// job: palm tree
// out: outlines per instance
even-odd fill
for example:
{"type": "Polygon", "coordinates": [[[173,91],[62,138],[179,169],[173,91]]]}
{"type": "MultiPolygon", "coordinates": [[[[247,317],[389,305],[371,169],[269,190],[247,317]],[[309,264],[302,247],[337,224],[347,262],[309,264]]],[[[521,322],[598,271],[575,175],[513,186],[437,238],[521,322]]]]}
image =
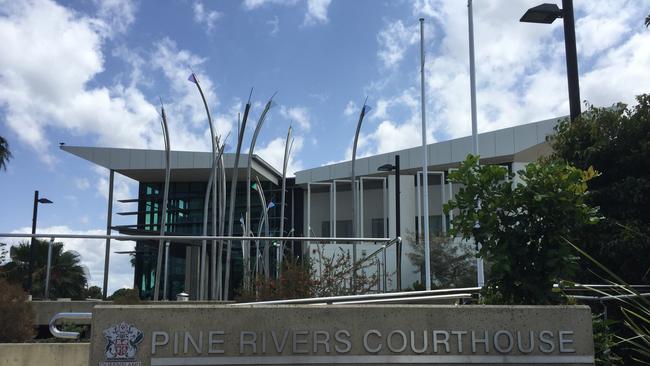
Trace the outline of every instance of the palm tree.
{"type": "MultiPolygon", "coordinates": [[[[83,299],[88,280],[88,270],[80,262],[80,255],[73,251],[64,251],[62,242],[54,242],[52,249],[51,269],[50,276],[50,298],[64,298],[83,299]]],[[[10,282],[21,283],[27,279],[30,253],[30,241],[25,241],[10,249],[10,255],[11,261],[0,268],[0,275],[4,275],[10,282]]],[[[39,297],[43,294],[45,285],[48,245],[47,241],[35,239],[35,255],[34,270],[32,280],[32,294],[39,297]]]]}
{"type": "Polygon", "coordinates": [[[6,170],[6,164],[12,157],[12,155],[9,149],[9,145],[7,141],[4,137],[0,136],[0,170],[6,170]]]}
{"type": "Polygon", "coordinates": [[[645,19],[645,25],[646,27],[650,27],[650,15],[648,15],[645,19]]]}

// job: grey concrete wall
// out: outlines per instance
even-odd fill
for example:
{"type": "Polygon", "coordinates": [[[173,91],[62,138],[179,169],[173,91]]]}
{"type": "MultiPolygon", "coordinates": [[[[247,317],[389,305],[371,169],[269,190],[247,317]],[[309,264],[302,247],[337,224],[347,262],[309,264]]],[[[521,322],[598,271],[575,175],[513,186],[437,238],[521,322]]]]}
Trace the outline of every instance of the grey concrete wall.
{"type": "Polygon", "coordinates": [[[422,305],[382,306],[272,306],[244,307],[201,305],[190,307],[167,305],[143,306],[97,306],[94,311],[90,365],[96,365],[108,361],[128,361],[115,356],[113,345],[129,342],[130,347],[121,349],[122,356],[129,353],[130,361],[146,365],[191,365],[348,364],[468,364],[497,365],[505,363],[523,365],[592,365],[594,352],[590,309],[585,306],[448,306],[422,305]],[[108,343],[105,334],[117,340],[113,343],[108,343]]]}
{"type": "Polygon", "coordinates": [[[0,344],[0,366],[33,366],[37,365],[60,366],[88,366],[88,362],[90,343],[10,343],[8,344],[0,344]]]}
{"type": "Polygon", "coordinates": [[[102,303],[101,301],[34,301],[30,302],[35,315],[35,319],[34,324],[39,325],[47,325],[55,314],[63,312],[92,312],[92,308],[97,304],[102,303]]]}

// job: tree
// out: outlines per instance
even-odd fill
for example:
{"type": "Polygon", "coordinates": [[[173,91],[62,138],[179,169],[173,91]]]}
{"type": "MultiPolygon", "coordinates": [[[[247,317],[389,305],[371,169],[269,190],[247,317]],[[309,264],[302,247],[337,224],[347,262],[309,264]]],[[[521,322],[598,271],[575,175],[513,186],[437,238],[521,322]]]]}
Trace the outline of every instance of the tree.
{"type": "MultiPolygon", "coordinates": [[[[476,280],[476,272],[474,264],[475,258],[474,250],[467,242],[461,241],[456,241],[450,237],[432,235],[430,239],[431,279],[432,288],[468,287],[475,286],[476,280]]],[[[418,268],[417,272],[424,274],[424,242],[422,238],[418,240],[412,240],[415,238],[409,238],[414,250],[407,255],[412,264],[418,268]]]]}
{"type": "Polygon", "coordinates": [[[122,288],[117,290],[111,295],[106,299],[112,301],[116,304],[129,305],[134,304],[138,304],[141,302],[139,296],[139,291],[137,288],[133,289],[127,288],[122,288]]]}
{"type": "Polygon", "coordinates": [[[314,260],[308,257],[300,261],[290,257],[284,259],[282,275],[279,280],[262,276],[255,279],[254,283],[249,286],[242,286],[238,291],[237,301],[257,301],[316,297],[339,296],[357,294],[365,294],[370,292],[380,283],[378,274],[367,275],[366,270],[374,267],[375,262],[368,260],[361,260],[357,261],[356,287],[353,287],[352,275],[353,269],[350,253],[339,248],[330,255],[324,255],[324,244],[317,244],[316,249],[318,256],[314,260]]]}
{"type": "Polygon", "coordinates": [[[0,343],[15,342],[24,342],[34,337],[34,315],[30,304],[27,300],[27,295],[22,289],[20,285],[10,283],[5,279],[0,276],[0,343]]]}
{"type": "Polygon", "coordinates": [[[449,181],[463,185],[455,197],[445,205],[445,211],[458,210],[452,221],[451,235],[458,235],[467,240],[472,238],[483,245],[478,254],[491,264],[491,273],[483,290],[488,302],[507,304],[555,304],[563,301],[559,294],[553,292],[553,286],[558,280],[571,278],[576,267],[576,260],[565,240],[571,239],[586,226],[597,221],[597,210],[586,205],[587,183],[596,173],[592,170],[584,171],[567,165],[544,161],[528,164],[525,169],[517,172],[517,182],[512,181],[515,176],[502,166],[479,165],[477,156],[469,155],[458,170],[449,174],[449,181]]]}
{"type": "MultiPolygon", "coordinates": [[[[588,182],[590,194],[587,199],[591,205],[599,207],[604,219],[599,225],[584,232],[576,243],[599,262],[605,263],[627,282],[633,284],[650,283],[648,261],[650,257],[650,176],[650,101],[650,94],[637,96],[637,105],[632,108],[620,103],[608,108],[598,108],[591,106],[574,122],[564,121],[556,126],[555,134],[548,139],[555,152],[554,158],[560,162],[565,162],[583,170],[591,166],[601,174],[588,182]]],[[[600,271],[597,276],[587,271],[582,271],[576,279],[580,282],[602,282],[600,271]]],[[[589,261],[583,261],[585,266],[594,267],[589,261]]]]}
{"type": "Polygon", "coordinates": [[[84,294],[84,298],[89,299],[101,299],[102,297],[102,290],[100,287],[96,286],[91,286],[86,289],[85,290],[84,294]]]}
{"type": "Polygon", "coordinates": [[[9,145],[7,141],[4,137],[0,136],[0,170],[6,170],[6,165],[8,161],[12,158],[12,155],[9,149],[9,145]]]}
{"type": "MultiPolygon", "coordinates": [[[[52,254],[50,280],[50,298],[64,298],[83,299],[87,280],[87,269],[80,264],[80,255],[73,251],[64,251],[62,242],[55,242],[52,246],[52,254]]],[[[10,255],[11,261],[0,268],[0,270],[11,283],[22,283],[27,277],[29,272],[30,242],[26,241],[10,249],[10,255]]],[[[47,257],[49,242],[36,239],[35,244],[35,253],[34,269],[32,281],[32,294],[40,297],[44,292],[46,275],[47,257]]]]}
{"type": "Polygon", "coordinates": [[[648,15],[645,19],[645,25],[646,27],[650,27],[650,15],[648,15]]]}
{"type": "Polygon", "coordinates": [[[5,260],[6,261],[8,251],[5,249],[6,245],[5,243],[0,243],[0,265],[4,264],[5,260]]]}

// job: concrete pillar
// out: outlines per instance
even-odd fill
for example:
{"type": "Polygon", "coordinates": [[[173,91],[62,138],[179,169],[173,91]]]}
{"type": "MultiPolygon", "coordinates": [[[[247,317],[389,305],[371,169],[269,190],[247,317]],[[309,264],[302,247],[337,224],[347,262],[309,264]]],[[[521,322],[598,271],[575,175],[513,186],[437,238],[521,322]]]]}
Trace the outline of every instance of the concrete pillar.
{"type": "MultiPolygon", "coordinates": [[[[402,248],[402,288],[404,289],[410,286],[417,280],[419,280],[419,275],[413,271],[417,268],[412,265],[407,255],[413,252],[412,244],[415,237],[415,227],[416,205],[415,176],[411,175],[400,175],[400,182],[401,198],[400,205],[402,248]]],[[[389,237],[395,237],[396,231],[395,222],[396,224],[395,209],[396,202],[395,189],[395,175],[389,175],[388,188],[389,237]]],[[[387,270],[390,275],[390,280],[389,291],[397,288],[395,270],[396,272],[396,256],[394,246],[387,251],[387,270]]]]}

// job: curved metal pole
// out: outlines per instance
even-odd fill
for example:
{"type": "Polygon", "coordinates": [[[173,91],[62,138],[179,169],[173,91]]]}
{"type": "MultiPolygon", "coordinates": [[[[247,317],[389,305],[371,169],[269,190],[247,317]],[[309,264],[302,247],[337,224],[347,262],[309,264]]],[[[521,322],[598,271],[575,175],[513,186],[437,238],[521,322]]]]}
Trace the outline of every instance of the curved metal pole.
{"type": "MultiPolygon", "coordinates": [[[[247,232],[251,231],[251,221],[250,217],[251,203],[250,193],[251,185],[251,173],[252,157],[256,141],[267,114],[272,105],[273,96],[271,96],[258,120],[252,139],[251,144],[249,148],[247,170],[246,197],[246,216],[245,223],[247,232]]],[[[246,259],[243,264],[244,270],[243,272],[244,276],[245,284],[247,284],[249,280],[250,262],[249,264],[246,259]]],[[[250,249],[245,246],[242,242],[242,251],[250,249]]],[[[243,255],[244,259],[248,257],[250,253],[247,255],[243,255]]]]}
{"type": "MultiPolygon", "coordinates": [[[[200,261],[200,274],[199,295],[199,299],[203,300],[206,298],[205,294],[207,287],[206,281],[207,279],[206,265],[207,253],[207,240],[202,240],[201,248],[200,261]]],[[[207,237],[207,228],[208,210],[211,188],[213,184],[214,174],[209,174],[208,182],[206,188],[206,192],[204,198],[202,235],[207,237]]],[[[217,162],[217,155],[213,155],[213,160],[210,172],[214,171],[214,167],[217,162]]]]}
{"type": "MultiPolygon", "coordinates": [[[[262,207],[263,207],[261,215],[262,216],[258,227],[258,237],[261,237],[261,233],[263,226],[265,229],[265,236],[269,237],[268,214],[268,209],[264,192],[260,180],[256,175],[255,180],[256,178],[257,189],[262,207]]],[[[264,245],[264,274],[269,277],[269,248],[266,242],[264,245]]],[[[259,240],[257,240],[257,250],[259,254],[259,240]]]]}
{"type": "MultiPolygon", "coordinates": [[[[219,235],[223,237],[225,228],[225,208],[226,183],[225,168],[223,156],[225,149],[225,139],[224,142],[219,148],[219,163],[217,167],[219,181],[218,189],[219,187],[219,235]]],[[[223,241],[219,239],[218,259],[216,268],[213,268],[213,274],[215,270],[217,275],[213,277],[213,299],[221,300],[222,286],[223,250],[223,241]]]]}
{"type": "MultiPolygon", "coordinates": [[[[249,95],[249,99],[245,107],[243,118],[241,122],[241,126],[238,125],[238,136],[235,157],[232,173],[230,195],[228,227],[228,236],[232,236],[234,227],[234,214],[236,191],[240,154],[247,120],[251,105],[250,101],[250,97],[252,94],[252,88],[249,95]]],[[[224,299],[228,301],[229,293],[229,286],[231,265],[232,241],[227,241],[226,265],[224,287],[224,299]]],[[[241,232],[245,235],[245,230],[241,232]]]]}
{"type": "MultiPolygon", "coordinates": [[[[165,148],[165,174],[164,189],[162,205],[162,213],[159,221],[160,227],[160,236],[164,236],[166,227],[167,206],[169,186],[170,172],[170,145],[168,131],[168,126],[165,111],[163,106],[161,106],[162,124],[163,133],[165,148]]],[[[163,244],[164,240],[162,237],[159,242],[154,290],[154,301],[159,301],[160,280],[162,267],[163,244]]]]}
{"type": "MultiPolygon", "coordinates": [[[[356,195],[356,174],[355,167],[356,153],[359,133],[367,107],[366,102],[367,96],[360,113],[358,123],[356,129],[353,146],[351,166],[351,178],[352,200],[352,216],[353,236],[356,237],[358,229],[356,204],[357,206],[356,195]]],[[[352,249],[352,261],[353,271],[352,275],[353,289],[353,293],[356,293],[356,281],[357,273],[356,269],[357,255],[357,243],[355,242],[352,249]]]]}
{"type": "MultiPolygon", "coordinates": [[[[284,224],[286,183],[286,176],[290,154],[291,149],[293,144],[292,131],[291,125],[288,130],[286,139],[285,144],[285,150],[283,162],[282,179],[281,203],[280,210],[280,227],[279,236],[282,237],[284,236],[284,224]]],[[[277,274],[278,279],[281,272],[281,264],[283,260],[283,241],[281,241],[278,250],[279,252],[277,256],[278,260],[276,264],[277,274]]]]}
{"type": "MultiPolygon", "coordinates": [[[[213,157],[217,155],[217,147],[215,141],[216,136],[213,125],[209,108],[205,96],[198,79],[195,73],[192,73],[188,79],[196,85],[202,99],[208,120],[211,138],[212,155],[213,157]]],[[[213,182],[209,188],[212,188],[212,198],[213,202],[212,215],[212,235],[216,237],[217,207],[216,209],[217,195],[217,188],[214,182],[216,179],[216,166],[213,164],[211,172],[213,182]]],[[[216,241],[212,239],[212,251],[216,252],[216,241]]],[[[207,212],[204,210],[204,226],[207,226],[207,212]]],[[[203,296],[202,299],[205,299],[205,291],[202,286],[199,293],[203,292],[203,296]]],[[[201,278],[207,278],[207,274],[201,272],[201,278]]],[[[202,264],[205,260],[205,255],[200,259],[202,264]]],[[[213,256],[210,261],[215,262],[216,260],[213,256]]],[[[204,267],[203,271],[208,271],[204,267]]]]}
{"type": "Polygon", "coordinates": [[[86,322],[92,319],[92,313],[80,312],[61,312],[63,313],[58,313],[53,316],[49,323],[49,328],[50,332],[55,338],[72,339],[78,339],[80,332],[72,332],[62,331],[57,328],[56,324],[58,320],[65,319],[69,323],[73,323],[77,321],[82,321],[86,322]]]}

